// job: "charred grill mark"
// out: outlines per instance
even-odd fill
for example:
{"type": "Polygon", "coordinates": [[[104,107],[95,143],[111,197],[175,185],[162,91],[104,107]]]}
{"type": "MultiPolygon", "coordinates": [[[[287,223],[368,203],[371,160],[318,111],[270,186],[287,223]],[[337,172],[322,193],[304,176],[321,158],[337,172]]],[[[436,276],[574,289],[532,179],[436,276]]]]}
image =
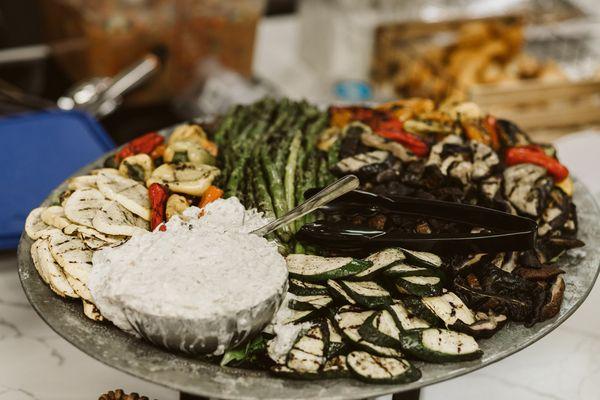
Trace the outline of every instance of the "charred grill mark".
{"type": "Polygon", "coordinates": [[[377,357],[371,356],[371,360],[376,364],[390,377],[394,376],[393,375],[393,373],[382,363],[381,363],[377,357]]]}

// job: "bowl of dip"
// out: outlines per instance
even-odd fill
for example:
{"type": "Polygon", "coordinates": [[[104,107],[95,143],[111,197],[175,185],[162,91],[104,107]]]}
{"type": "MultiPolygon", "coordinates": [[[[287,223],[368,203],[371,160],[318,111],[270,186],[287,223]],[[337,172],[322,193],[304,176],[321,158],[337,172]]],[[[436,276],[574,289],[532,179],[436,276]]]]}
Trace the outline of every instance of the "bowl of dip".
{"type": "Polygon", "coordinates": [[[170,350],[196,354],[211,354],[218,355],[260,332],[273,318],[287,291],[287,267],[284,259],[277,250],[276,244],[249,232],[269,222],[255,210],[245,210],[237,198],[216,200],[201,210],[195,207],[188,208],[182,215],[171,218],[166,224],[152,232],[136,236],[120,247],[104,249],[95,253],[89,283],[90,292],[102,314],[120,328],[170,350]]]}

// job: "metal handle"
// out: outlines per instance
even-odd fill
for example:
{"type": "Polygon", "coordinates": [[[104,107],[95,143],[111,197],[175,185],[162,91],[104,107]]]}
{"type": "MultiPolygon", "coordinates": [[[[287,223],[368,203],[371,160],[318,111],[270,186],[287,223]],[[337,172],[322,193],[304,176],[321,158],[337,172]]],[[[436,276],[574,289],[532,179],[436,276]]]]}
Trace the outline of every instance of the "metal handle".
{"type": "Polygon", "coordinates": [[[115,99],[123,95],[143,82],[152,75],[159,69],[160,65],[159,57],[153,54],[147,54],[143,59],[115,76],[107,89],[102,94],[105,100],[115,99]]]}
{"type": "Polygon", "coordinates": [[[261,236],[264,236],[274,231],[280,227],[288,224],[328,203],[337,198],[359,187],[359,179],[353,175],[348,175],[332,183],[307,200],[279,218],[256,230],[251,233],[261,236]]]}

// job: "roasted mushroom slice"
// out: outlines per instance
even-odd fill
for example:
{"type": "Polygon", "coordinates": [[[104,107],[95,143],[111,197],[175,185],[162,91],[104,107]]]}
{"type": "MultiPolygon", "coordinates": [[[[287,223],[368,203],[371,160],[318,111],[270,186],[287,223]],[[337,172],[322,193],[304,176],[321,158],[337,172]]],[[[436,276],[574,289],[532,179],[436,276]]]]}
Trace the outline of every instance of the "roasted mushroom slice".
{"type": "Polygon", "coordinates": [[[555,265],[544,265],[540,268],[536,268],[520,267],[515,269],[514,273],[526,279],[531,280],[547,280],[554,277],[564,273],[564,271],[555,265]]]}
{"type": "Polygon", "coordinates": [[[560,310],[560,306],[561,306],[565,289],[565,284],[564,280],[561,275],[558,275],[553,283],[550,287],[547,298],[546,302],[542,308],[540,315],[540,319],[543,320],[551,318],[555,316],[560,310]]]}
{"type": "Polygon", "coordinates": [[[507,315],[500,314],[496,314],[491,311],[487,313],[479,312],[476,313],[475,317],[477,321],[469,326],[466,333],[468,333],[477,338],[488,338],[492,336],[504,326],[508,320],[507,315]]]}

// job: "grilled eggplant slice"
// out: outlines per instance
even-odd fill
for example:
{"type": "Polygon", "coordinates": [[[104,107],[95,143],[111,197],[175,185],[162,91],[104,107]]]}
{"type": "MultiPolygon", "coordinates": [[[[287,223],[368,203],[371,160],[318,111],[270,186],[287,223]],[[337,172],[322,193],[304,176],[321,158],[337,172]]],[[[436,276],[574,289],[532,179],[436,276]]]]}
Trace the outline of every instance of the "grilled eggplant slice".
{"type": "Polygon", "coordinates": [[[401,337],[402,349],[407,353],[419,359],[435,363],[451,362],[473,360],[481,357],[483,353],[474,338],[466,334],[444,329],[428,328],[421,330],[415,330],[404,332],[401,337]]]}
{"type": "Polygon", "coordinates": [[[327,346],[325,342],[325,337],[323,329],[320,324],[308,330],[305,334],[301,335],[293,346],[288,355],[286,366],[291,369],[300,373],[317,373],[325,363],[325,357],[327,346]]]}
{"type": "Polygon", "coordinates": [[[415,329],[429,328],[431,325],[424,320],[414,315],[408,311],[404,305],[401,300],[396,300],[394,303],[386,307],[392,317],[395,321],[399,329],[405,331],[415,329]]]}
{"type": "Polygon", "coordinates": [[[48,284],[52,291],[62,297],[78,298],[79,297],[69,283],[61,267],[55,260],[50,251],[48,239],[38,239],[31,247],[31,254],[35,266],[43,280],[48,284]]]}
{"type": "Polygon", "coordinates": [[[441,278],[436,276],[410,276],[399,278],[396,282],[396,287],[400,293],[421,296],[434,296],[442,293],[443,286],[441,278]]]}
{"type": "Polygon", "coordinates": [[[345,257],[334,257],[330,258],[311,255],[296,254],[292,254],[286,257],[290,277],[312,282],[326,281],[330,279],[336,279],[351,276],[363,271],[371,266],[372,262],[345,257]]]}
{"type": "Polygon", "coordinates": [[[68,179],[68,189],[73,191],[81,189],[92,188],[97,189],[97,176],[93,175],[81,175],[83,176],[78,176],[68,179]]]}
{"type": "Polygon", "coordinates": [[[392,299],[390,293],[385,289],[375,282],[369,281],[340,281],[339,284],[344,290],[357,304],[370,309],[382,307],[392,303],[392,299]]]}
{"type": "Polygon", "coordinates": [[[421,376],[421,372],[409,362],[403,359],[386,357],[380,357],[361,351],[354,351],[347,355],[347,363],[351,371],[355,374],[357,378],[366,382],[377,383],[408,383],[418,380],[421,376]]]}
{"type": "Polygon", "coordinates": [[[85,300],[82,300],[83,306],[83,312],[85,316],[94,321],[103,321],[104,319],[97,307],[92,303],[85,300]]]}
{"type": "Polygon", "coordinates": [[[113,174],[99,173],[97,183],[99,191],[109,199],[117,202],[122,206],[134,214],[148,221],[150,220],[150,204],[148,195],[148,191],[144,185],[134,180],[113,174]]]}
{"type": "Polygon", "coordinates": [[[48,225],[54,227],[58,229],[62,229],[71,224],[71,223],[67,218],[65,214],[63,206],[50,206],[43,211],[41,215],[41,219],[48,225]]]}
{"type": "Polygon", "coordinates": [[[59,231],[55,230],[49,238],[49,244],[50,250],[53,256],[66,273],[82,282],[87,282],[92,265],[92,256],[93,252],[88,249],[82,240],[72,236],[68,236],[59,231]]]}
{"type": "Polygon", "coordinates": [[[145,233],[149,230],[149,225],[147,221],[131,212],[123,207],[115,201],[108,201],[95,215],[92,222],[94,229],[105,234],[119,236],[132,236],[145,233]]]}
{"type": "Polygon", "coordinates": [[[53,232],[55,228],[47,224],[42,220],[41,215],[45,211],[46,207],[40,207],[32,210],[26,219],[25,226],[25,231],[32,240],[36,240],[43,237],[46,237],[53,232]]]}
{"type": "Polygon", "coordinates": [[[323,295],[327,295],[329,292],[327,287],[323,285],[307,282],[302,281],[297,279],[290,279],[289,284],[289,292],[298,296],[306,296],[323,295]]]}
{"type": "Polygon", "coordinates": [[[65,276],[69,284],[73,289],[76,294],[83,300],[85,300],[91,303],[94,301],[89,290],[86,284],[82,282],[78,279],[72,276],[65,271],[65,276]]]}
{"type": "Polygon", "coordinates": [[[406,258],[402,250],[397,248],[390,248],[375,253],[366,258],[366,261],[372,262],[372,266],[365,270],[357,274],[352,277],[353,280],[370,280],[381,272],[388,268],[401,262],[406,258]]]}
{"type": "Polygon", "coordinates": [[[77,224],[93,228],[93,220],[96,215],[108,201],[105,197],[99,190],[92,188],[85,188],[74,191],[69,197],[64,204],[64,211],[67,218],[71,221],[77,224]]]}

